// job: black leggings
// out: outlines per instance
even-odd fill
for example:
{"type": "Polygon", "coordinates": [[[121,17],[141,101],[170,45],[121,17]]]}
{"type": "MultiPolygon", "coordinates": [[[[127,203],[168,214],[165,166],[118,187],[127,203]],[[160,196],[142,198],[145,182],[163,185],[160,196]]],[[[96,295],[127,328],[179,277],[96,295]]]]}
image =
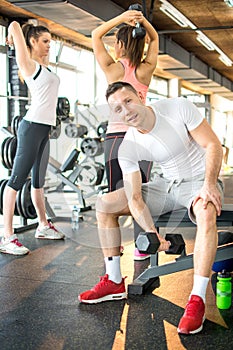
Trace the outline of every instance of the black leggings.
{"type": "MultiPolygon", "coordinates": [[[[104,145],[105,157],[105,166],[108,185],[108,191],[111,192],[122,187],[123,187],[122,172],[118,162],[118,151],[119,147],[123,140],[126,132],[118,132],[116,133],[112,133],[106,134],[105,139],[104,145]]],[[[139,164],[141,172],[142,178],[142,182],[145,183],[149,181],[152,167],[153,163],[148,161],[140,161],[139,164]]]]}
{"type": "Polygon", "coordinates": [[[21,189],[25,182],[31,171],[32,181],[32,186],[35,188],[42,188],[44,185],[49,156],[49,133],[52,126],[48,125],[30,122],[23,119],[20,123],[17,135],[17,148],[15,157],[11,176],[8,182],[8,186],[12,188],[17,191],[21,189]]]}

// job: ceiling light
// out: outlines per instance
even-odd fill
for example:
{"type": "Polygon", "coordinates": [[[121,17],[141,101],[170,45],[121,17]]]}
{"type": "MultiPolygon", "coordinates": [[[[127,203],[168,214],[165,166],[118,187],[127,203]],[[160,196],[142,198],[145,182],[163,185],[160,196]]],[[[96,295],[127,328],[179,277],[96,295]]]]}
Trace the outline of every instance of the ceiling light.
{"type": "MultiPolygon", "coordinates": [[[[233,63],[229,57],[214,43],[201,31],[187,18],[178,10],[173,6],[166,0],[160,0],[161,4],[160,10],[163,12],[168,16],[174,21],[182,27],[189,27],[194,30],[197,34],[196,40],[201,43],[204,47],[210,51],[216,51],[220,54],[219,59],[227,66],[232,66],[233,64],[233,63]]],[[[233,0],[224,0],[224,1],[229,7],[233,7],[233,0]]]]}
{"type": "Polygon", "coordinates": [[[204,47],[210,51],[214,51],[216,47],[214,43],[207,37],[201,32],[200,32],[196,38],[197,41],[201,43],[204,47]]]}
{"type": "Polygon", "coordinates": [[[219,56],[219,60],[221,60],[225,65],[229,67],[232,66],[233,62],[224,54],[222,54],[219,56]]]}
{"type": "Polygon", "coordinates": [[[224,0],[224,1],[229,7],[233,7],[233,0],[224,0]]]}
{"type": "Polygon", "coordinates": [[[179,25],[182,27],[188,27],[188,25],[186,21],[186,18],[177,11],[175,9],[171,8],[168,6],[164,4],[162,4],[160,8],[160,10],[164,13],[179,25]]]}

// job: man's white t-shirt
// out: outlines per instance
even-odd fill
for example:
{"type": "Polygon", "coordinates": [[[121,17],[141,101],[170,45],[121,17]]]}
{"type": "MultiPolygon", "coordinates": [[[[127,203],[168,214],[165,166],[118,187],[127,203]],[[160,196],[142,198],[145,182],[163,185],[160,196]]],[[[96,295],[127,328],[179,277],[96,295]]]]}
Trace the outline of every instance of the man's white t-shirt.
{"type": "Polygon", "coordinates": [[[145,160],[152,161],[160,165],[164,177],[171,180],[176,180],[188,178],[199,175],[204,174],[205,170],[205,150],[193,140],[189,133],[201,124],[203,117],[193,103],[182,97],[172,98],[159,101],[150,106],[153,110],[156,117],[156,121],[154,127],[149,133],[143,134],[133,127],[129,128],[119,149],[118,158],[123,174],[128,174],[139,170],[138,161],[145,160]]]}

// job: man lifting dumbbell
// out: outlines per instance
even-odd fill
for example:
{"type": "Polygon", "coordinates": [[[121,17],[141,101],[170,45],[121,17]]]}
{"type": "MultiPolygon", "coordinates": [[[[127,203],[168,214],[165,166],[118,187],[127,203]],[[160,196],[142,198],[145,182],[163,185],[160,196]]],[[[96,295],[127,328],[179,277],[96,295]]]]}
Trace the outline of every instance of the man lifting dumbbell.
{"type": "Polygon", "coordinates": [[[191,334],[201,331],[205,317],[205,296],[208,283],[217,248],[217,237],[216,218],[221,212],[223,189],[222,184],[218,177],[222,160],[222,148],[218,139],[207,122],[192,103],[183,98],[174,98],[158,101],[150,106],[143,105],[135,90],[130,84],[123,82],[115,82],[108,87],[106,97],[113,115],[117,114],[126,124],[130,126],[119,150],[118,156],[124,179],[124,188],[104,195],[98,198],[96,205],[99,234],[105,259],[106,274],[94,288],[79,295],[79,300],[84,303],[97,303],[102,301],[122,299],[126,297],[125,287],[120,268],[120,253],[121,237],[118,219],[122,215],[132,215],[142,229],[146,232],[154,232],[160,240],[159,250],[168,250],[170,244],[158,234],[152,217],[158,217],[164,213],[183,208],[188,209],[190,219],[197,225],[197,230],[194,251],[194,284],[184,314],[180,321],[178,328],[178,333],[191,334]],[[161,166],[163,176],[157,176],[153,182],[142,184],[138,163],[140,159],[153,161],[161,166]]]}

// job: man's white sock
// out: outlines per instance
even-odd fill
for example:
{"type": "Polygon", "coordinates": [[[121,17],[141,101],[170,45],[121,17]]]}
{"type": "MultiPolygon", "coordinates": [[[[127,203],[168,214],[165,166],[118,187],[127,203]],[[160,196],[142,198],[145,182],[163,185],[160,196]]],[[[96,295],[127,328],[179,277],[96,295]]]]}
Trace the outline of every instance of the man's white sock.
{"type": "Polygon", "coordinates": [[[122,277],[120,267],[120,256],[115,256],[111,257],[104,257],[106,269],[106,274],[108,274],[110,280],[118,284],[122,281],[122,277]]]}
{"type": "Polygon", "coordinates": [[[208,277],[204,277],[199,275],[194,275],[194,279],[193,288],[191,292],[191,295],[195,295],[200,296],[203,300],[205,304],[206,290],[208,285],[209,279],[208,277]]]}

